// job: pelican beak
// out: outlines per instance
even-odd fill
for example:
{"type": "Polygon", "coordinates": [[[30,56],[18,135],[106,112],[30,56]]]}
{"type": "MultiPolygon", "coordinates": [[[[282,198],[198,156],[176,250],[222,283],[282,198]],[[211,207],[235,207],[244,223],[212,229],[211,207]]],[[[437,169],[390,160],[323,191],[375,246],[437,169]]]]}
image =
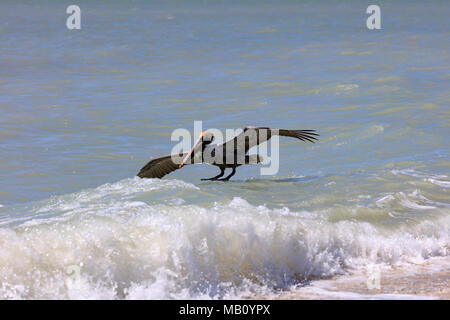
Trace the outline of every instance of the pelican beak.
{"type": "Polygon", "coordinates": [[[183,160],[179,166],[179,168],[182,168],[190,158],[194,156],[195,151],[202,145],[202,137],[200,137],[196,142],[185,158],[183,160]]]}

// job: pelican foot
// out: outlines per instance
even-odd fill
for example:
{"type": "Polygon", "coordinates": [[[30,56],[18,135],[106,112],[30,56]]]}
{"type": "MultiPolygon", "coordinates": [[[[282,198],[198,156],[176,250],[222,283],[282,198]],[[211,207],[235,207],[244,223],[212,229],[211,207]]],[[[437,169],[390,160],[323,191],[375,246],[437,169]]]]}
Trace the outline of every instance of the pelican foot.
{"type": "Polygon", "coordinates": [[[199,180],[204,181],[212,181],[219,180],[218,178],[222,177],[224,174],[225,170],[224,168],[220,168],[221,170],[220,174],[211,178],[204,178],[199,180]]]}
{"type": "Polygon", "coordinates": [[[234,176],[235,172],[236,174],[236,169],[237,168],[233,167],[231,174],[230,174],[224,178],[220,179],[217,180],[222,181],[229,181],[232,176],[234,176]]]}
{"type": "Polygon", "coordinates": [[[210,178],[205,178],[199,179],[202,181],[213,181],[220,180],[218,178],[214,177],[210,178]]]}

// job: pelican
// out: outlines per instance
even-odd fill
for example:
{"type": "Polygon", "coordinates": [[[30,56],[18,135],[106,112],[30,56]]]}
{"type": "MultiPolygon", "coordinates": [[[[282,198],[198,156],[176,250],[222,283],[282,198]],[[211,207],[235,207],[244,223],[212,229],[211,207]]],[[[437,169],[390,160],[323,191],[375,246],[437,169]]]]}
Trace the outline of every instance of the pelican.
{"type": "Polygon", "coordinates": [[[211,178],[201,179],[206,180],[215,181],[213,180],[228,181],[236,172],[236,168],[245,164],[256,164],[264,161],[260,155],[248,155],[247,153],[251,148],[267,141],[274,135],[296,138],[303,141],[308,141],[314,143],[318,135],[315,130],[297,130],[273,129],[266,127],[245,127],[241,133],[230,140],[220,144],[212,144],[215,135],[209,131],[203,131],[191,150],[187,152],[176,154],[171,154],[150,160],[140,171],[137,176],[141,178],[161,178],[168,174],[189,164],[202,163],[206,163],[217,166],[220,170],[219,174],[211,178]],[[232,172],[227,176],[223,178],[226,168],[231,168],[232,172]]]}

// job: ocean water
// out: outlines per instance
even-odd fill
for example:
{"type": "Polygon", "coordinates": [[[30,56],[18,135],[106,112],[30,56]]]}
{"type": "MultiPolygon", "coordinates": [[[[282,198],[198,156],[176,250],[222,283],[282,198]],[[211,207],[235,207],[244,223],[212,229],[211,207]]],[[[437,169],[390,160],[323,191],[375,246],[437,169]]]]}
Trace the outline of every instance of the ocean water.
{"type": "Polygon", "coordinates": [[[449,66],[450,6],[449,1],[377,1],[382,13],[381,30],[366,29],[367,3],[359,1],[200,1],[187,3],[180,1],[76,1],[82,12],[81,30],[66,29],[66,3],[59,1],[4,1],[0,5],[0,299],[71,299],[90,298],[121,299],[234,298],[267,295],[376,264],[387,268],[399,265],[420,264],[433,257],[450,255],[450,115],[449,66]],[[260,165],[240,167],[230,182],[203,182],[199,179],[218,174],[217,168],[206,165],[188,166],[160,180],[135,178],[137,172],[150,158],[168,154],[176,143],[170,140],[172,131],[180,127],[193,131],[193,121],[203,120],[203,128],[234,129],[255,125],[292,129],[315,129],[322,135],[316,145],[280,138],[280,171],[274,176],[260,176],[260,165]]]}

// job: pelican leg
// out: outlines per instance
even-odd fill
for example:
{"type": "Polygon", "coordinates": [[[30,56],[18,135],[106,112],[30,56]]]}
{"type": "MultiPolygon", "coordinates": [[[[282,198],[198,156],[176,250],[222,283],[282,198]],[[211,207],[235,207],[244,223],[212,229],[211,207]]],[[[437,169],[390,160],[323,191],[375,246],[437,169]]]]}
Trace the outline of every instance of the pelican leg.
{"type": "Polygon", "coordinates": [[[228,181],[236,172],[236,167],[234,167],[233,166],[232,171],[227,177],[220,179],[217,180],[221,181],[228,181]]]}
{"type": "Polygon", "coordinates": [[[217,179],[223,176],[225,172],[225,168],[221,168],[223,167],[220,168],[221,172],[220,174],[214,177],[210,178],[204,178],[200,180],[204,181],[208,181],[208,180],[210,181],[219,180],[217,179]]]}

